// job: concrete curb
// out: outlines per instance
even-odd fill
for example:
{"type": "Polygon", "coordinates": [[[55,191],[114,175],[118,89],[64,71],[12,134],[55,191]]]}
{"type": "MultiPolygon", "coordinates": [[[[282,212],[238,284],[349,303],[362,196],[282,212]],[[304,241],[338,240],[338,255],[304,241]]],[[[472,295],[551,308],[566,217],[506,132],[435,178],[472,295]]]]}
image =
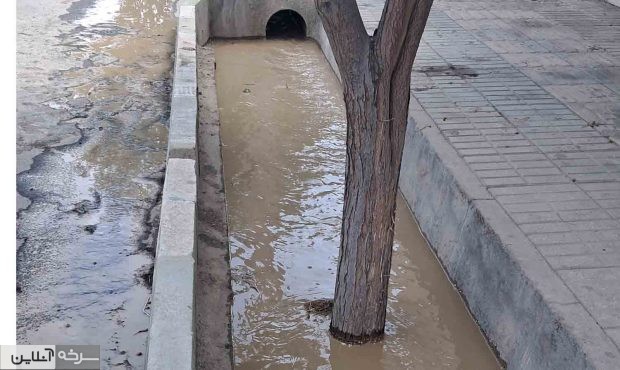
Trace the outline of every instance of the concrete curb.
{"type": "Polygon", "coordinates": [[[179,10],[175,56],[174,78],[171,105],[168,153],[168,158],[183,158],[196,159],[196,133],[197,111],[197,99],[196,94],[197,86],[196,63],[196,30],[195,7],[191,5],[180,5],[179,10]]]}
{"type": "Polygon", "coordinates": [[[576,297],[552,270],[540,254],[466,165],[464,161],[447,142],[432,119],[412,95],[409,111],[409,120],[401,170],[400,189],[415,214],[422,230],[450,277],[461,292],[478,323],[509,369],[614,369],[613,344],[600,346],[609,342],[602,331],[577,302],[576,297]]]}
{"type": "Polygon", "coordinates": [[[179,6],[177,35],[175,53],[174,78],[171,105],[167,166],[162,201],[158,240],[153,278],[151,320],[147,350],[147,369],[152,370],[184,369],[191,370],[195,368],[195,298],[196,258],[197,142],[197,113],[196,30],[195,7],[182,1],[179,6]]]}

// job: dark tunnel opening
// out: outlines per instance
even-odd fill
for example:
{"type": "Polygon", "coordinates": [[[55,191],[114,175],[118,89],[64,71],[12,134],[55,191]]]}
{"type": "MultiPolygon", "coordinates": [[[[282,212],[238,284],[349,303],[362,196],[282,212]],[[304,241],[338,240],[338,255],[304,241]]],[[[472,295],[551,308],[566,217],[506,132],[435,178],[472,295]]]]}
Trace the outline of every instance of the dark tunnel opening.
{"type": "Polygon", "coordinates": [[[279,38],[289,38],[302,39],[306,37],[306,24],[302,16],[298,13],[292,10],[281,10],[273,14],[268,21],[266,27],[266,36],[268,39],[279,38]]]}

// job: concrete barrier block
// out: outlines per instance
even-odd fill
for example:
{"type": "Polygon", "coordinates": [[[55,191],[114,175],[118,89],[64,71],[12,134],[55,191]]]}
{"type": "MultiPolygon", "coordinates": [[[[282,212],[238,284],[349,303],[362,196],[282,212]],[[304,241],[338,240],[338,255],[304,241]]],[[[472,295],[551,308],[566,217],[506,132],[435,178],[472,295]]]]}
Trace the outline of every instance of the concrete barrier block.
{"type": "Polygon", "coordinates": [[[191,19],[195,18],[195,4],[199,1],[195,0],[194,0],[189,2],[187,1],[180,3],[178,17],[180,22],[187,19],[191,19]]]}
{"type": "Polygon", "coordinates": [[[147,366],[148,370],[193,370],[195,365],[194,352],[195,333],[194,328],[194,296],[195,262],[193,257],[189,256],[157,257],[153,279],[151,323],[149,332],[147,366]]]}
{"type": "Polygon", "coordinates": [[[147,370],[166,370],[170,369],[191,370],[195,369],[195,343],[194,298],[196,266],[195,261],[195,226],[197,185],[196,172],[197,106],[196,45],[195,0],[180,0],[179,6],[173,89],[172,94],[167,167],[162,199],[162,205],[152,293],[152,309],[147,354],[147,370]]]}
{"type": "MultiPolygon", "coordinates": [[[[195,48],[196,41],[195,34],[196,34],[194,29],[192,29],[196,27],[190,27],[189,24],[184,27],[185,28],[180,29],[177,35],[177,44],[180,49],[185,49],[193,47],[195,48]]],[[[186,24],[191,22],[186,20],[186,24]]]]}
{"type": "Polygon", "coordinates": [[[156,254],[158,258],[172,256],[190,256],[195,257],[195,220],[196,206],[194,202],[182,200],[175,200],[168,198],[164,198],[162,202],[157,250],[156,254]]]}
{"type": "Polygon", "coordinates": [[[184,49],[179,50],[176,54],[175,74],[175,78],[174,83],[178,85],[179,84],[190,84],[194,86],[196,85],[196,58],[194,49],[195,45],[193,44],[185,43],[184,49]],[[179,79],[176,78],[177,74],[181,78],[179,79]]]}
{"type": "Polygon", "coordinates": [[[177,3],[179,7],[183,7],[186,6],[191,7],[198,3],[200,1],[198,0],[179,0],[177,3]]]}
{"type": "Polygon", "coordinates": [[[174,136],[170,135],[169,138],[168,153],[168,157],[173,158],[188,158],[193,159],[197,156],[195,154],[196,148],[195,141],[190,138],[182,136],[174,136]]]}
{"type": "MultiPolygon", "coordinates": [[[[194,55],[189,56],[178,53],[177,67],[175,68],[174,79],[173,96],[196,96],[196,64],[194,55]]],[[[194,105],[196,104],[196,100],[194,97],[194,105]]],[[[193,52],[189,53],[193,55],[193,52]]]]}
{"type": "Polygon", "coordinates": [[[174,77],[171,107],[168,152],[168,158],[179,158],[196,159],[197,102],[196,92],[197,88],[196,61],[196,44],[195,1],[187,1],[180,2],[175,55],[174,77]]]}
{"type": "Polygon", "coordinates": [[[196,170],[195,161],[190,159],[169,158],[167,166],[163,195],[163,199],[196,202],[196,170]]]}
{"type": "Polygon", "coordinates": [[[172,98],[169,134],[168,153],[168,158],[177,158],[196,159],[196,136],[197,114],[196,100],[195,95],[188,94],[195,94],[195,90],[188,88],[184,91],[189,95],[181,95],[185,92],[178,90],[182,90],[175,85],[175,91],[172,98]]]}

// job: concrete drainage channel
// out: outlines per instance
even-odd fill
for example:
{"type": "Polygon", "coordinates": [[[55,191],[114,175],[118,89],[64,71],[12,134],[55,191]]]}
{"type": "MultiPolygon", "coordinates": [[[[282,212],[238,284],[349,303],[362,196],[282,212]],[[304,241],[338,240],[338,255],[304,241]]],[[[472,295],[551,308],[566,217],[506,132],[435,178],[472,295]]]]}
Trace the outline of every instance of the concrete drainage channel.
{"type": "MultiPolygon", "coordinates": [[[[592,360],[592,350],[581,338],[579,322],[572,326],[565,321],[571,316],[562,307],[564,287],[522,233],[512,228],[507,215],[442,136],[436,125],[412,97],[400,188],[407,202],[415,214],[421,228],[451,279],[461,292],[480,327],[509,369],[581,369],[598,367],[592,360]]],[[[178,25],[167,166],[162,205],[160,229],[153,282],[151,327],[149,333],[147,369],[186,369],[203,368],[196,361],[196,354],[205,343],[197,343],[195,306],[202,289],[197,286],[197,191],[199,162],[197,128],[199,110],[196,45],[205,45],[210,37],[233,38],[265,36],[265,26],[272,15],[281,10],[293,9],[305,22],[307,35],[318,43],[333,69],[338,72],[329,44],[312,0],[193,1],[187,0],[178,3],[178,25]]],[[[208,111],[213,121],[205,130],[212,163],[202,165],[214,170],[209,176],[217,177],[214,195],[223,209],[218,217],[226,219],[222,176],[216,99],[214,94],[215,76],[212,71],[206,74],[213,95],[201,109],[208,111]]],[[[231,368],[230,322],[221,324],[226,333],[213,333],[223,338],[211,350],[221,352],[221,368],[231,368]]],[[[226,244],[226,224],[220,227],[220,243],[226,244]]],[[[220,268],[228,268],[228,258],[220,258],[220,268]]]]}

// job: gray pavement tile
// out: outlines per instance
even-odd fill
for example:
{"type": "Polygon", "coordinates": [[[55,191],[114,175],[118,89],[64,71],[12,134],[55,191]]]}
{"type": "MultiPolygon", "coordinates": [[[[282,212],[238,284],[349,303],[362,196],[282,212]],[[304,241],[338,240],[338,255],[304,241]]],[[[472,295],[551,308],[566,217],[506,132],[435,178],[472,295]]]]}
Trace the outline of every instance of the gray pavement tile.
{"type": "Polygon", "coordinates": [[[559,271],[558,273],[581,302],[603,328],[608,327],[620,327],[620,283],[620,267],[614,267],[610,268],[572,269],[559,271]]]}

